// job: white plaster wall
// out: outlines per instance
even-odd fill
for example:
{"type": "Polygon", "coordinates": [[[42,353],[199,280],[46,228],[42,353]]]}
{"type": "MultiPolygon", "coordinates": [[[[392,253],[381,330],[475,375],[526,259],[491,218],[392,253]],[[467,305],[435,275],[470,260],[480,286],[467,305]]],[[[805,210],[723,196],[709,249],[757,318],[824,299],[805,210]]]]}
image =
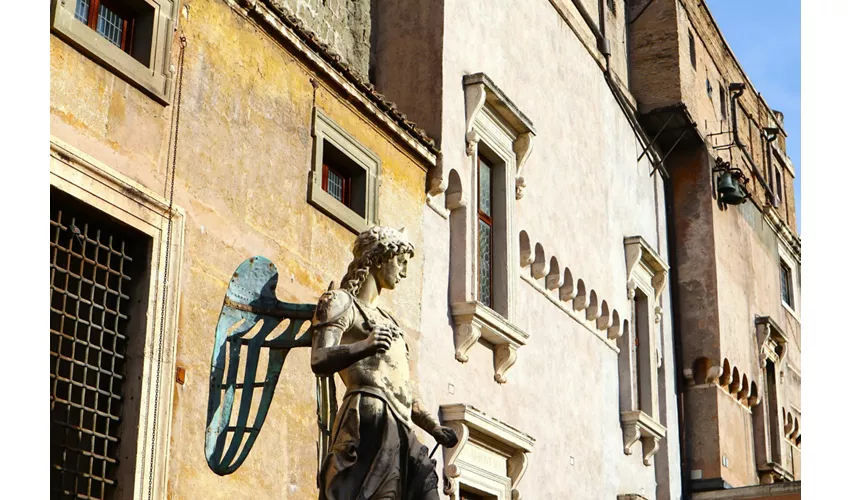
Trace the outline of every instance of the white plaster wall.
{"type": "MultiPolygon", "coordinates": [[[[662,246],[658,246],[656,207],[664,207],[661,180],[649,177],[649,162],[635,163],[641,149],[599,68],[548,0],[445,0],[441,147],[445,172],[456,169],[466,178],[467,161],[464,138],[465,117],[462,75],[485,72],[533,123],[537,132],[532,153],[523,171],[528,184],[524,198],[516,203],[513,240],[524,230],[564,267],[569,267],[575,279],[580,278],[615,310],[628,319],[623,237],[639,234],[666,259],[666,227],[661,223],[662,246]],[[653,183],[658,182],[658,205],[653,183]]],[[[673,359],[668,292],[663,295],[663,356],[666,366],[658,373],[666,393],[660,395],[661,415],[672,439],[664,441],[656,459],[669,452],[670,473],[660,473],[663,492],[656,497],[656,466],[643,466],[639,443],[630,457],[623,454],[619,410],[618,354],[549,301],[524,280],[517,279],[514,323],[531,334],[528,345],[520,348],[506,385],[498,385],[493,379],[492,351],[479,344],[472,348],[468,364],[455,362],[453,336],[448,314],[449,222],[427,208],[424,217],[425,245],[421,254],[424,277],[420,357],[429,361],[418,364],[421,393],[429,407],[458,402],[468,403],[538,439],[520,488],[525,498],[614,499],[618,493],[640,493],[649,498],[679,498],[680,488],[673,359]]]]}

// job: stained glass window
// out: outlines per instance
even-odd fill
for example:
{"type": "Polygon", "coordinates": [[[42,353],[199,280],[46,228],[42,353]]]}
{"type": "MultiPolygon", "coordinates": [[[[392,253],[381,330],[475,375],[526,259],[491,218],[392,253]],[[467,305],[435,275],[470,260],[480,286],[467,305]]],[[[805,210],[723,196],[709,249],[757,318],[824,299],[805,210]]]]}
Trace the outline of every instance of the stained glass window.
{"type": "Polygon", "coordinates": [[[479,301],[488,307],[492,307],[492,267],[493,263],[492,232],[492,168],[483,159],[479,158],[479,169],[478,176],[479,180],[478,201],[478,236],[479,270],[478,274],[479,288],[479,301]]]}

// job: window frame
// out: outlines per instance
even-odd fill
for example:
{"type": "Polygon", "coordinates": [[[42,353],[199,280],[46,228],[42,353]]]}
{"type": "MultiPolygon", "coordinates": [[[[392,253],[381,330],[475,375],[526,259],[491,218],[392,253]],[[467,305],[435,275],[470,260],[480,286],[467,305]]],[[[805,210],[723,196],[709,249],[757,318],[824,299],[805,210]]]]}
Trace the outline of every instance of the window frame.
{"type": "MultiPolygon", "coordinates": [[[[126,51],[114,44],[88,25],[76,18],[75,13],[78,0],[52,0],[51,21],[51,33],[64,41],[117,76],[134,86],[161,104],[170,104],[173,79],[170,56],[174,38],[174,32],[180,0],[137,0],[153,7],[150,49],[150,62],[146,65],[140,62],[126,51]]],[[[91,0],[89,10],[89,23],[94,16],[96,23],[97,13],[92,17],[92,7],[104,1],[91,0]]]]}
{"type": "Polygon", "coordinates": [[[352,179],[350,175],[346,174],[335,168],[330,167],[327,163],[323,161],[322,166],[322,189],[347,207],[351,209],[351,189],[352,179]],[[342,184],[341,189],[341,195],[342,199],[337,199],[329,190],[330,173],[341,179],[342,184]]]}
{"type": "Polygon", "coordinates": [[[689,27],[688,31],[689,53],[689,59],[693,69],[697,69],[696,47],[695,38],[692,30],[689,27]]]}
{"type": "Polygon", "coordinates": [[[132,498],[167,498],[167,459],[170,440],[174,385],[171,381],[176,370],[177,324],[181,286],[185,227],[185,212],[178,206],[169,207],[167,200],[58,138],[51,137],[50,150],[50,185],[61,191],[143,233],[151,238],[150,275],[146,307],[148,311],[156,311],[145,321],[142,373],[148,374],[141,382],[137,407],[142,409],[138,422],[134,469],[118,473],[128,476],[132,498]],[[170,245],[166,245],[169,216],[172,222],[170,245]],[[169,274],[166,280],[164,262],[169,251],[169,274]],[[156,399],[160,402],[155,412],[153,403],[156,399]]]}
{"type": "Polygon", "coordinates": [[[784,260],[780,259],[780,297],[784,305],[794,308],[793,272],[790,267],[784,260]]]}
{"type": "MultiPolygon", "coordinates": [[[[371,226],[379,223],[378,209],[379,201],[379,189],[381,174],[381,159],[357,140],[316,106],[313,111],[313,159],[308,186],[308,202],[325,214],[356,234],[371,226]],[[327,182],[325,173],[324,152],[326,143],[328,143],[345,156],[358,168],[362,169],[364,177],[364,214],[360,215],[350,206],[353,195],[349,182],[348,206],[327,192],[327,182]]],[[[342,174],[353,181],[353,174],[342,174]]]]}

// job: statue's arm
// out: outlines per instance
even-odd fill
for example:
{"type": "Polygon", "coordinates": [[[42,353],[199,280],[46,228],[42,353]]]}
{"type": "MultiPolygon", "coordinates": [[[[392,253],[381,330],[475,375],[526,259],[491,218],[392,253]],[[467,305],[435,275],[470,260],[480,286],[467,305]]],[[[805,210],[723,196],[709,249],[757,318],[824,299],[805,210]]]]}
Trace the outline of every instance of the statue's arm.
{"type": "Polygon", "coordinates": [[[428,433],[433,435],[434,430],[440,426],[440,424],[429,412],[425,410],[420,399],[415,396],[411,410],[411,418],[414,424],[415,424],[424,430],[428,433]]]}
{"type": "Polygon", "coordinates": [[[385,328],[378,328],[372,331],[366,339],[347,344],[341,344],[341,340],[346,331],[351,327],[355,319],[350,297],[343,292],[335,291],[324,294],[319,302],[314,320],[314,325],[311,356],[311,366],[314,373],[318,375],[327,376],[342,370],[362,359],[389,348],[391,337],[389,330],[385,328]]]}
{"type": "Polygon", "coordinates": [[[342,370],[362,359],[372,355],[377,351],[377,347],[369,343],[367,339],[349,344],[339,345],[344,330],[338,326],[330,325],[314,331],[311,360],[311,366],[314,373],[318,375],[327,376],[342,370]]]}
{"type": "Polygon", "coordinates": [[[414,424],[415,424],[433,436],[438,443],[448,448],[454,447],[458,443],[458,438],[455,432],[450,428],[442,425],[428,412],[424,408],[419,397],[414,397],[411,418],[414,424]]]}

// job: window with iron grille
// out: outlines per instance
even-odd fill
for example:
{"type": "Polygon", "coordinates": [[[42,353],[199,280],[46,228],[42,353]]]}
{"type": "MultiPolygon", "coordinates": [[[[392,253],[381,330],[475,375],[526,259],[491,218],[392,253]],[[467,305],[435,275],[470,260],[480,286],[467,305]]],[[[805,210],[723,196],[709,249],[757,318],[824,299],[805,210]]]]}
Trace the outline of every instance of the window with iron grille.
{"type": "Polygon", "coordinates": [[[153,31],[153,22],[154,8],[143,0],[77,0],[74,12],[74,17],[95,31],[109,42],[132,56],[141,63],[149,66],[153,31]]]}
{"type": "Polygon", "coordinates": [[[51,498],[113,499],[122,497],[133,488],[142,353],[144,349],[145,313],[143,303],[147,305],[149,239],[66,194],[51,188],[50,245],[50,359],[51,411],[50,424],[51,498]]]}
{"type": "Polygon", "coordinates": [[[308,202],[322,212],[357,234],[377,222],[377,213],[380,178],[380,159],[344,129],[317,108],[314,111],[314,152],[310,183],[308,187],[308,202]]]}

